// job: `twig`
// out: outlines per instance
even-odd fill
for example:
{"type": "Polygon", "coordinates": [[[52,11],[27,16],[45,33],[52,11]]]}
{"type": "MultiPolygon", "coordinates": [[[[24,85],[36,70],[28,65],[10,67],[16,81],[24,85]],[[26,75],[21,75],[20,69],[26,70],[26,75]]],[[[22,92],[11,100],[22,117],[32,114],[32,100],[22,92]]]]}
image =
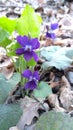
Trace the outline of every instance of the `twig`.
{"type": "Polygon", "coordinates": [[[44,105],[43,106],[43,102],[42,104],[33,94],[32,97],[33,98],[38,102],[39,102],[42,107],[43,107],[45,111],[47,111],[44,105]]]}

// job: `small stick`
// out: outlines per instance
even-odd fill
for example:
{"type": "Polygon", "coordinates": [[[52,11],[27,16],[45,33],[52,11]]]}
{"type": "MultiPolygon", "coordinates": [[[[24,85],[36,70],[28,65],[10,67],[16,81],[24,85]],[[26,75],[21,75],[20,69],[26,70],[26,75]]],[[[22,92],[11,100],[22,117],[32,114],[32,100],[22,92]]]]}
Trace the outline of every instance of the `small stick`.
{"type": "Polygon", "coordinates": [[[43,107],[45,111],[47,111],[44,105],[43,106],[43,102],[42,104],[33,94],[32,97],[33,98],[38,102],[39,102],[42,107],[43,107]]]}

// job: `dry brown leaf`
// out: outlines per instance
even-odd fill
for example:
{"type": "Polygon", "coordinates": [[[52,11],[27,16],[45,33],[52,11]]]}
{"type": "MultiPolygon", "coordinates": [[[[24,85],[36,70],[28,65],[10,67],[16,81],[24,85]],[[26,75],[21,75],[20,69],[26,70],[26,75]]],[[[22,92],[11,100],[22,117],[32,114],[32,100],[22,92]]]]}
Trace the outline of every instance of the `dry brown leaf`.
{"type": "Polygon", "coordinates": [[[6,56],[6,50],[2,47],[0,47],[0,68],[7,66],[11,64],[11,59],[10,58],[6,56]]]}
{"type": "Polygon", "coordinates": [[[50,94],[48,98],[48,103],[49,101],[50,106],[54,108],[57,104],[58,107],[59,103],[58,98],[56,94],[50,94]]]}
{"type": "Polygon", "coordinates": [[[36,130],[36,124],[34,124],[32,125],[27,126],[27,124],[24,128],[24,130],[36,130]]]}
{"type": "Polygon", "coordinates": [[[6,54],[6,50],[2,47],[0,47],[0,73],[2,73],[7,79],[11,78],[11,77],[13,74],[14,70],[14,66],[12,61],[6,54]]]}
{"type": "Polygon", "coordinates": [[[71,87],[70,84],[66,77],[64,76],[62,76],[61,82],[65,85],[61,88],[68,88],[70,91],[71,87]]]}
{"type": "Polygon", "coordinates": [[[14,127],[9,128],[9,130],[19,130],[16,126],[14,127]]]}
{"type": "Polygon", "coordinates": [[[37,111],[40,107],[40,103],[39,103],[33,99],[30,99],[30,98],[26,96],[22,101],[23,114],[17,125],[17,126],[20,130],[24,130],[24,126],[26,125],[30,125],[34,117],[37,117],[38,119],[39,115],[37,111]]]}
{"type": "Polygon", "coordinates": [[[73,86],[73,69],[72,71],[68,71],[67,73],[67,77],[71,85],[73,86]]]}
{"type": "Polygon", "coordinates": [[[69,112],[73,111],[73,105],[71,105],[68,110],[68,112],[69,112]]]}
{"type": "Polygon", "coordinates": [[[10,79],[12,76],[14,72],[14,67],[12,63],[12,66],[4,67],[2,68],[0,72],[7,78],[5,79],[10,79]]]}
{"type": "Polygon", "coordinates": [[[9,57],[5,55],[1,55],[0,58],[0,68],[9,66],[12,62],[12,61],[9,57]]]}
{"type": "Polygon", "coordinates": [[[60,39],[60,38],[54,41],[55,46],[56,45],[65,46],[73,46],[73,39],[68,38],[66,39],[60,39]]]}
{"type": "Polygon", "coordinates": [[[64,15],[64,16],[59,22],[60,26],[61,24],[63,29],[64,25],[65,26],[69,27],[71,30],[71,28],[73,25],[73,18],[68,14],[64,15]]]}
{"type": "Polygon", "coordinates": [[[73,91],[71,91],[71,87],[69,82],[68,81],[65,76],[62,76],[62,83],[64,84],[60,89],[60,98],[59,96],[60,101],[64,108],[68,110],[69,108],[73,103],[73,91]]]}
{"type": "Polygon", "coordinates": [[[45,1],[46,0],[37,0],[39,4],[43,4],[45,1]]]}
{"type": "Polygon", "coordinates": [[[45,47],[53,45],[54,43],[52,39],[48,38],[47,39],[45,42],[45,45],[43,46],[47,46],[45,47]]]}
{"type": "Polygon", "coordinates": [[[35,9],[45,3],[45,0],[26,0],[26,2],[30,3],[35,9]]]}
{"type": "Polygon", "coordinates": [[[49,105],[54,109],[52,110],[55,110],[61,112],[65,112],[66,110],[59,106],[58,96],[55,94],[51,94],[48,98],[49,105]]]}
{"type": "Polygon", "coordinates": [[[65,88],[61,89],[61,91],[60,98],[59,98],[61,102],[61,104],[62,104],[64,108],[68,110],[69,108],[73,103],[73,91],[71,91],[67,88],[65,88]]]}
{"type": "Polygon", "coordinates": [[[67,112],[65,109],[59,106],[54,106],[56,107],[52,109],[58,112],[67,112]]]}
{"type": "Polygon", "coordinates": [[[39,7],[35,9],[35,12],[43,13],[44,11],[42,7],[39,7]]]}
{"type": "Polygon", "coordinates": [[[1,73],[8,79],[12,77],[10,76],[12,76],[14,71],[14,67],[13,63],[11,59],[5,55],[2,55],[0,58],[1,58],[0,61],[1,59],[0,66],[0,73],[1,73]]]}
{"type": "Polygon", "coordinates": [[[53,88],[54,88],[60,85],[60,84],[59,80],[58,82],[53,82],[49,85],[53,88]]]}

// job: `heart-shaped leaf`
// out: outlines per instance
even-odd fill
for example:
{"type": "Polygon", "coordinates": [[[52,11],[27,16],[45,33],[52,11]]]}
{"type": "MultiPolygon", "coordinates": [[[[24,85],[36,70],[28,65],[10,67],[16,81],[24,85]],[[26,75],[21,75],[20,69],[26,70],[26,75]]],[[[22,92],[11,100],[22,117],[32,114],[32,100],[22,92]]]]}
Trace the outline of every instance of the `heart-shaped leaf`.
{"type": "Polygon", "coordinates": [[[10,104],[4,105],[0,104],[0,130],[7,130],[11,127],[16,125],[17,124],[19,120],[21,115],[22,115],[22,109],[20,108],[20,104],[18,103],[14,103],[16,104],[10,104]]]}
{"type": "Polygon", "coordinates": [[[1,27],[0,30],[0,43],[5,40],[5,39],[9,37],[9,33],[5,30],[4,31],[1,27]]]}
{"type": "Polygon", "coordinates": [[[7,32],[12,33],[15,29],[16,23],[16,19],[13,20],[6,17],[0,17],[0,27],[7,31],[7,32]]]}
{"type": "Polygon", "coordinates": [[[42,49],[40,55],[41,53],[41,56],[47,61],[42,64],[43,69],[47,70],[49,67],[57,67],[55,68],[62,70],[60,69],[65,69],[70,66],[70,65],[73,61],[72,57],[73,59],[73,46],[72,48],[68,47],[64,47],[54,46],[50,46],[52,47],[47,47],[42,49]]]}
{"type": "Polygon", "coordinates": [[[57,51],[60,50],[61,47],[59,46],[50,46],[45,48],[44,46],[43,50],[42,48],[40,53],[42,57],[49,61],[51,61],[52,58],[57,51]]]}
{"type": "Polygon", "coordinates": [[[25,5],[27,6],[25,7],[21,16],[17,21],[16,28],[17,32],[21,35],[27,35],[28,37],[28,33],[31,37],[38,37],[40,33],[40,29],[42,21],[42,19],[39,15],[35,13],[34,9],[29,5],[25,5]]]}
{"type": "Polygon", "coordinates": [[[57,112],[53,111],[49,111],[51,112],[47,112],[42,115],[37,122],[36,126],[36,130],[73,130],[73,118],[72,118],[68,115],[64,113],[57,112]]]}
{"type": "Polygon", "coordinates": [[[42,68],[45,70],[46,70],[50,67],[55,67],[60,70],[63,69],[67,68],[68,67],[69,67],[72,62],[73,61],[69,58],[65,56],[59,55],[55,55],[50,62],[47,62],[47,61],[42,64],[42,68]]]}
{"type": "Polygon", "coordinates": [[[9,94],[15,87],[20,81],[21,79],[21,75],[18,73],[13,73],[15,74],[11,77],[12,78],[8,80],[6,79],[5,78],[1,73],[0,76],[0,103],[3,103],[6,99],[9,94]]]}
{"type": "Polygon", "coordinates": [[[41,83],[40,81],[38,88],[34,90],[33,94],[34,94],[35,97],[40,98],[45,98],[51,94],[52,93],[52,89],[51,88],[47,83],[42,81],[41,83]]]}

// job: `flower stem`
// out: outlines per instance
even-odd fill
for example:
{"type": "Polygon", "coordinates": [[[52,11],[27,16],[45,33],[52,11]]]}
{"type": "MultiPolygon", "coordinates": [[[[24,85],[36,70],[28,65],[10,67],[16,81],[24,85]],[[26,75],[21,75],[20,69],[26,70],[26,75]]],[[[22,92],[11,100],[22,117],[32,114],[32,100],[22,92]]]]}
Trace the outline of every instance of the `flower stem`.
{"type": "MultiPolygon", "coordinates": [[[[25,62],[23,56],[20,56],[19,63],[19,71],[22,75],[23,70],[26,69],[26,60],[25,62]]],[[[26,81],[26,79],[25,78],[21,76],[21,86],[25,86],[24,85],[26,81]]]]}

